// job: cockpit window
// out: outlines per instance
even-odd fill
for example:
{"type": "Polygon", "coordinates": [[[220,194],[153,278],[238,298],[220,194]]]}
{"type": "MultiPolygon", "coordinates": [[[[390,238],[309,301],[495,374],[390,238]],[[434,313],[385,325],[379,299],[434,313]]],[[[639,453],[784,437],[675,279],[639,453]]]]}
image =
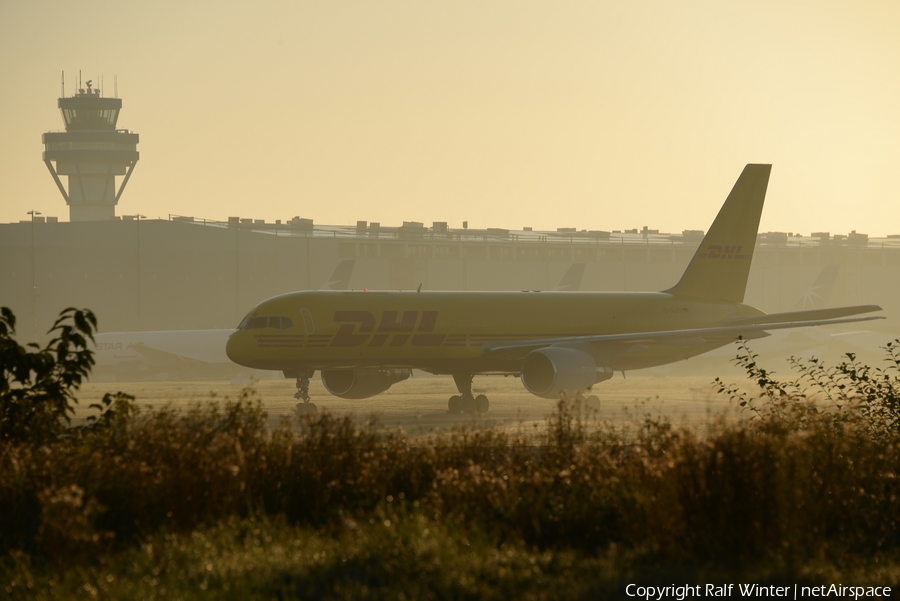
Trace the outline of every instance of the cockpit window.
{"type": "Polygon", "coordinates": [[[273,316],[268,318],[268,327],[276,329],[287,329],[293,326],[291,318],[286,317],[275,317],[273,316]]]}
{"type": "Polygon", "coordinates": [[[267,328],[283,330],[293,327],[293,323],[291,318],[282,316],[254,317],[247,316],[239,325],[239,329],[262,329],[267,328]]]}
{"type": "Polygon", "coordinates": [[[247,325],[247,329],[258,329],[267,327],[267,317],[255,317],[250,319],[247,325]]]}

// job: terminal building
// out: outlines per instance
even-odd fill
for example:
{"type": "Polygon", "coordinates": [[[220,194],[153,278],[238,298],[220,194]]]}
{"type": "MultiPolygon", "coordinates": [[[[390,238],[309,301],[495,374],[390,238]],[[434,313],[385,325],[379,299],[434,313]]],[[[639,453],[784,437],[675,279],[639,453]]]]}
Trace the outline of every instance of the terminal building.
{"type": "MultiPolygon", "coordinates": [[[[353,225],[320,225],[298,216],[274,223],[235,217],[220,221],[173,215],[164,220],[116,213],[116,207],[138,159],[138,134],[117,128],[121,99],[104,97],[89,84],[73,97],[58,99],[67,131],[44,134],[44,160],[70,210],[68,222],[34,212],[20,223],[0,224],[0,304],[16,311],[21,338],[39,339],[61,309],[71,306],[89,308],[97,314],[101,331],[124,331],[231,328],[257,303],[277,294],[320,287],[341,259],[357,259],[349,287],[359,289],[426,290],[550,290],[573,262],[586,264],[581,290],[662,290],[675,284],[697,248],[704,232],[691,230],[668,234],[646,228],[622,231],[587,231],[573,227],[550,231],[451,228],[444,223],[407,222],[390,227],[361,221],[353,225]]],[[[892,317],[900,314],[900,300],[895,283],[900,281],[900,235],[874,239],[853,231],[839,234],[763,233],[759,235],[745,301],[768,312],[789,310],[826,265],[841,265],[831,301],[831,305],[880,304],[889,320],[876,322],[878,328],[896,329],[892,317]]]]}
{"type": "MultiPolygon", "coordinates": [[[[582,290],[661,290],[675,284],[698,246],[702,232],[688,231],[673,235],[637,230],[628,232],[457,230],[436,222],[431,228],[414,222],[391,228],[361,223],[354,226],[320,226],[299,218],[276,224],[241,218],[222,222],[174,216],[158,221],[125,216],[102,221],[53,222],[34,215],[32,220],[0,226],[0,304],[11,307],[25,324],[34,321],[45,331],[59,311],[67,306],[88,307],[98,315],[101,331],[233,328],[255,304],[277,294],[321,287],[341,258],[357,259],[349,287],[357,289],[427,290],[550,290],[572,263],[586,263],[582,290]]],[[[841,265],[831,305],[876,304],[882,305],[889,320],[877,323],[893,328],[892,315],[900,315],[896,284],[900,279],[900,238],[869,239],[861,234],[804,236],[769,233],[759,235],[745,301],[768,312],[789,310],[827,264],[841,265]]]]}

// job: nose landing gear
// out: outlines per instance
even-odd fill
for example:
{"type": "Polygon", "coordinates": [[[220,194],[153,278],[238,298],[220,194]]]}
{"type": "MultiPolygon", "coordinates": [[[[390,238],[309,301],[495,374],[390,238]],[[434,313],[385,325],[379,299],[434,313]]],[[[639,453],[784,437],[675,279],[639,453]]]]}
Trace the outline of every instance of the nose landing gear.
{"type": "Polygon", "coordinates": [[[317,412],[317,406],[310,402],[309,389],[309,380],[313,372],[309,371],[304,371],[296,378],[296,385],[298,390],[295,394],[293,398],[303,400],[296,405],[296,411],[298,415],[312,414],[317,412]]]}

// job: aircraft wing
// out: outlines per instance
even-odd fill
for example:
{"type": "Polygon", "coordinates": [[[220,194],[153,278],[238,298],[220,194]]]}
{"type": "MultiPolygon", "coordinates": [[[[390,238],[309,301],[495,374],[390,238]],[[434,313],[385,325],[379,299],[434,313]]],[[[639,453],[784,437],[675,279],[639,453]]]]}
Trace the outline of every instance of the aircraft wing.
{"type": "Polygon", "coordinates": [[[169,352],[160,350],[146,346],[141,342],[129,344],[128,348],[132,349],[141,355],[147,362],[147,363],[155,368],[166,367],[176,367],[181,368],[191,366],[207,365],[207,362],[186,357],[169,352]]]}
{"type": "Polygon", "coordinates": [[[880,306],[874,305],[861,305],[859,306],[849,306],[825,309],[819,309],[768,314],[761,315],[745,318],[741,318],[729,321],[727,325],[746,325],[784,323],[833,319],[882,310],[880,306]]]}
{"type": "MultiPolygon", "coordinates": [[[[497,357],[510,358],[523,357],[534,349],[557,345],[589,344],[593,345],[616,344],[668,344],[680,346],[694,346],[719,341],[735,339],[739,337],[756,338],[767,336],[768,330],[827,325],[884,319],[880,316],[850,317],[835,319],[806,319],[784,320],[788,314],[759,315],[759,318],[772,317],[776,319],[771,322],[659,331],[592,335],[496,342],[489,342],[482,345],[482,354],[497,357]]],[[[868,311],[879,310],[878,306],[866,306],[868,311]]],[[[819,311],[795,312],[795,314],[819,313],[819,311]]],[[[840,309],[820,311],[840,311],[840,309]]]]}

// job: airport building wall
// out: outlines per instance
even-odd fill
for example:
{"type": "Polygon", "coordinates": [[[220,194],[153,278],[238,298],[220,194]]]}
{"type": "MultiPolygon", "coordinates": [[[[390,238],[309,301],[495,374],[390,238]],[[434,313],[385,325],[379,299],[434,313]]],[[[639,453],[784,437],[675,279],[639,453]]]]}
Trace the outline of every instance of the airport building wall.
{"type": "MultiPolygon", "coordinates": [[[[350,288],[425,290],[552,290],[572,263],[586,263],[582,290],[661,290],[675,284],[697,248],[699,236],[599,236],[538,234],[518,236],[504,230],[477,232],[450,231],[437,233],[427,229],[353,233],[351,228],[306,227],[302,229],[243,223],[203,223],[175,219],[165,220],[0,224],[0,305],[11,307],[20,319],[18,330],[24,336],[37,336],[46,331],[60,310],[69,306],[90,308],[98,315],[101,331],[233,328],[256,303],[280,293],[320,288],[341,258],[357,259],[350,288]]],[[[896,282],[900,281],[900,246],[869,241],[853,245],[808,238],[803,241],[769,240],[762,234],[755,252],[745,301],[769,312],[789,310],[826,264],[842,265],[830,304],[881,304],[888,319],[880,327],[897,329],[890,318],[900,313],[896,282]]]]}

